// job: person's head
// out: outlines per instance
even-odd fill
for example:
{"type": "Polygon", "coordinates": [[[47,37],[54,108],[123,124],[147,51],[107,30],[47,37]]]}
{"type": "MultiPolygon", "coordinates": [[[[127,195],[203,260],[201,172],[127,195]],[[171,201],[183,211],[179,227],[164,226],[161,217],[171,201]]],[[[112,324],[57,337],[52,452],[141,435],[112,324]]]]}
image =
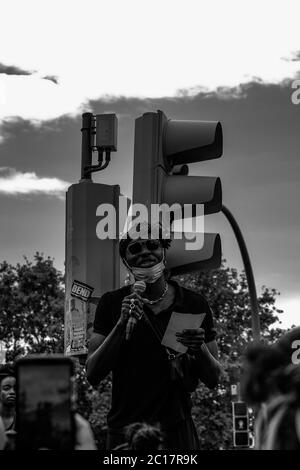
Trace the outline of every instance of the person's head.
{"type": "MultiPolygon", "coordinates": [[[[300,340],[300,327],[293,329],[284,335],[275,343],[271,345],[261,344],[251,345],[246,351],[244,363],[244,371],[242,384],[245,397],[248,402],[254,404],[258,404],[269,399],[273,395],[277,393],[287,393],[287,387],[292,386],[292,382],[286,380],[286,372],[290,365],[292,365],[293,346],[294,340],[300,340]]],[[[288,376],[291,375],[289,370],[288,376]]]]}
{"type": "Polygon", "coordinates": [[[299,355],[296,350],[300,348],[300,327],[295,327],[283,335],[275,344],[276,347],[281,353],[285,358],[287,364],[293,363],[293,356],[295,352],[298,357],[299,355]]]}
{"type": "Polygon", "coordinates": [[[278,376],[277,383],[279,393],[266,402],[258,420],[259,425],[258,429],[258,447],[263,450],[299,450],[300,440],[300,369],[299,365],[290,364],[281,368],[281,372],[278,376]]]}
{"type": "Polygon", "coordinates": [[[169,248],[171,241],[164,236],[164,232],[161,225],[154,227],[147,223],[134,226],[121,238],[119,249],[121,258],[126,266],[133,275],[136,280],[143,280],[150,283],[154,282],[164,273],[166,260],[165,259],[165,251],[169,248]]]}
{"type": "Polygon", "coordinates": [[[3,407],[14,407],[16,399],[16,381],[14,371],[11,366],[2,366],[0,370],[0,402],[3,407]]]}
{"type": "Polygon", "coordinates": [[[281,374],[280,374],[278,387],[281,393],[286,395],[290,395],[294,402],[298,404],[298,408],[300,405],[300,366],[298,365],[289,364],[288,366],[284,367],[281,374]]]}
{"type": "Polygon", "coordinates": [[[131,450],[149,452],[159,450],[163,450],[164,446],[164,437],[159,425],[154,426],[146,423],[135,423],[126,427],[126,438],[128,445],[131,450]]]}
{"type": "Polygon", "coordinates": [[[282,374],[279,386],[281,391],[285,393],[291,392],[298,396],[298,400],[300,403],[300,370],[299,357],[300,335],[300,327],[295,327],[283,335],[275,344],[276,349],[281,355],[286,366],[282,374]]]}
{"type": "Polygon", "coordinates": [[[250,404],[260,404],[268,399],[273,394],[277,392],[277,381],[278,371],[284,366],[282,355],[274,347],[263,344],[250,345],[245,354],[244,359],[242,381],[242,392],[246,400],[250,404]]]}

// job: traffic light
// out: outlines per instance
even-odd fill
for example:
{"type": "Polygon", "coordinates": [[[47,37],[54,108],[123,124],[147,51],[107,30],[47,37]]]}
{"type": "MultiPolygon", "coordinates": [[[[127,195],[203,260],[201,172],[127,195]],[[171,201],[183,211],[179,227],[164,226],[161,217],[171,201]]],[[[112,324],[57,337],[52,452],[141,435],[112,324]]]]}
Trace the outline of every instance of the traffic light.
{"type": "Polygon", "coordinates": [[[247,404],[244,402],[238,401],[240,402],[233,402],[232,405],[233,427],[233,443],[234,447],[249,447],[249,421],[247,404]]]}
{"type": "MultiPolygon", "coordinates": [[[[161,110],[156,113],[146,113],[137,119],[135,124],[134,163],[133,196],[133,204],[144,204],[152,217],[153,205],[159,205],[161,210],[174,226],[180,221],[185,223],[186,219],[195,220],[196,216],[203,221],[203,216],[220,211],[222,206],[222,191],[220,179],[216,177],[188,176],[189,170],[187,164],[221,157],[223,144],[221,122],[209,121],[191,121],[169,120],[161,110]]],[[[201,244],[194,247],[187,244],[191,237],[195,238],[195,234],[189,233],[182,237],[175,230],[173,242],[167,256],[167,266],[173,275],[198,270],[219,268],[221,261],[221,243],[219,234],[203,233],[201,244]]]]}

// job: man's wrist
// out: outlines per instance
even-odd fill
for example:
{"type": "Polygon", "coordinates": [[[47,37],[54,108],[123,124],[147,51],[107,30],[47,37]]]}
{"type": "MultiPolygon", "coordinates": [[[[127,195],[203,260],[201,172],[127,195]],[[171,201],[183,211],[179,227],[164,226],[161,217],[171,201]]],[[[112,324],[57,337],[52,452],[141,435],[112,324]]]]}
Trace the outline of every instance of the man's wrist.
{"type": "Polygon", "coordinates": [[[120,318],[116,324],[116,329],[119,330],[124,330],[127,324],[127,321],[129,320],[123,319],[120,318]]]}
{"type": "Polygon", "coordinates": [[[206,345],[204,342],[199,348],[198,350],[190,351],[190,353],[189,354],[193,356],[195,359],[203,357],[203,355],[206,355],[208,350],[206,345]]]}

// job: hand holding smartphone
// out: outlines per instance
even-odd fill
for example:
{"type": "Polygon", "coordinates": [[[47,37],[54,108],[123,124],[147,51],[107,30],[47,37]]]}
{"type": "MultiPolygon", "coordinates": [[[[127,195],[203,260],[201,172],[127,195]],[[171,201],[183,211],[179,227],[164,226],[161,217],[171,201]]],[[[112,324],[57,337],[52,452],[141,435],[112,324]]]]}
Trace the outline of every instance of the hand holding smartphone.
{"type": "Polygon", "coordinates": [[[32,356],[18,360],[16,364],[17,407],[16,412],[16,427],[17,433],[16,448],[22,450],[74,450],[76,429],[74,411],[74,392],[73,388],[74,364],[72,360],[64,356],[54,356],[36,357],[32,356]]]}

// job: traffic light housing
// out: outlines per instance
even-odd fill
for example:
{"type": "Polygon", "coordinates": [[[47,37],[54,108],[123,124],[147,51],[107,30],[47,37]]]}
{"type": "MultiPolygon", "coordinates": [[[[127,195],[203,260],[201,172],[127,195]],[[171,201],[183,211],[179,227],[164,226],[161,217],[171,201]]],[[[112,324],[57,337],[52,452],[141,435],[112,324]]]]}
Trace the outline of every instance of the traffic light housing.
{"type": "MultiPolygon", "coordinates": [[[[164,206],[169,213],[171,223],[187,217],[185,209],[189,206],[188,217],[203,216],[220,211],[222,206],[222,193],[221,182],[218,177],[188,176],[188,164],[221,157],[223,144],[222,129],[220,122],[210,121],[185,121],[169,120],[161,110],[156,113],[147,113],[136,119],[135,126],[133,198],[133,204],[142,204],[146,206],[150,215],[153,204],[164,206]],[[201,205],[202,212],[198,215],[198,210],[201,205]]],[[[219,268],[221,261],[221,242],[219,234],[203,233],[201,249],[186,249],[186,237],[179,239],[173,239],[171,247],[168,252],[167,265],[173,275],[198,270],[219,268]]]]}
{"type": "Polygon", "coordinates": [[[234,447],[249,447],[250,443],[249,434],[249,421],[248,408],[246,403],[241,401],[232,402],[233,431],[233,443],[234,447]]]}

